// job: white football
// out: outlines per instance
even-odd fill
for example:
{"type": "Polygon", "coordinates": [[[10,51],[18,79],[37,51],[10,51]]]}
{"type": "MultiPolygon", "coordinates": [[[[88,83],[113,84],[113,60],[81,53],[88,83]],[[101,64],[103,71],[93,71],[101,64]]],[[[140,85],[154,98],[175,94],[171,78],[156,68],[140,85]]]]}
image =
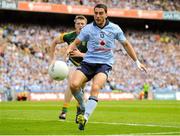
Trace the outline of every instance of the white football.
{"type": "Polygon", "coordinates": [[[56,63],[51,64],[48,69],[48,73],[52,79],[53,78],[55,80],[59,80],[57,81],[63,80],[68,76],[69,70],[69,69],[67,65],[64,61],[57,60],[57,61],[54,62],[56,63]]]}

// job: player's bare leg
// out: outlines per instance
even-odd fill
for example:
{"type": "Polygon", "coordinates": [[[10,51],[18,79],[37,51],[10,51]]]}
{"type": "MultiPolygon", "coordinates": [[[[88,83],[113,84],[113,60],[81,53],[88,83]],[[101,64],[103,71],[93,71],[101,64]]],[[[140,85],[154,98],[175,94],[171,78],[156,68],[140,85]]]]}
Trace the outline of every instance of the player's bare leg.
{"type": "Polygon", "coordinates": [[[70,88],[72,92],[73,95],[78,102],[80,106],[81,112],[85,113],[84,112],[85,110],[84,97],[84,92],[82,91],[82,87],[85,83],[87,80],[86,76],[81,72],[82,71],[77,70],[73,73],[73,75],[70,82],[70,88]]]}
{"type": "Polygon", "coordinates": [[[102,88],[104,85],[107,79],[107,75],[103,73],[98,73],[98,74],[94,76],[91,90],[90,96],[87,102],[85,107],[85,111],[84,115],[82,114],[81,113],[78,117],[79,127],[80,130],[84,130],[85,125],[87,122],[89,117],[93,112],[95,109],[97,105],[98,99],[99,90],[102,89],[102,88]]]}
{"type": "MultiPolygon", "coordinates": [[[[66,91],[65,90],[64,98],[64,102],[61,113],[60,112],[59,119],[61,119],[65,120],[66,119],[67,111],[68,113],[69,104],[71,101],[73,96],[71,90],[70,91],[70,86],[68,83],[68,87],[66,91]]],[[[78,103],[76,109],[77,109],[76,114],[75,122],[78,123],[77,117],[81,112],[80,106],[78,103]]],[[[71,80],[72,75],[74,72],[74,70],[72,70],[69,75],[68,82],[69,84],[70,82],[70,78],[71,80]]],[[[83,90],[85,86],[85,82],[82,86],[82,88],[83,90]]],[[[83,92],[84,94],[84,91],[83,92]]]]}
{"type": "Polygon", "coordinates": [[[59,116],[59,119],[65,120],[66,119],[66,115],[68,111],[69,105],[71,101],[73,96],[70,89],[70,85],[69,85],[72,75],[74,71],[74,70],[73,66],[70,70],[68,78],[68,86],[66,90],[65,91],[64,96],[64,100],[62,110],[59,116]]]}
{"type": "Polygon", "coordinates": [[[61,119],[65,120],[66,119],[66,115],[68,111],[69,105],[70,101],[71,103],[72,97],[73,97],[70,89],[68,85],[68,87],[66,91],[65,90],[64,99],[64,105],[63,103],[62,111],[59,116],[59,119],[61,119]]]}

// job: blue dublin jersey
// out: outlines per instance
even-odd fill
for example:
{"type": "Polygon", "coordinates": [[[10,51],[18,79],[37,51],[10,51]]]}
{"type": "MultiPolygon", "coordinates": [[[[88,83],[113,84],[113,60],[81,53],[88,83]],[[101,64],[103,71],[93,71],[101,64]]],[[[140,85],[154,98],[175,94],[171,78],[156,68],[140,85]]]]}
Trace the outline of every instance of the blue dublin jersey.
{"type": "Polygon", "coordinates": [[[102,28],[98,27],[95,22],[89,24],[84,27],[81,31],[77,38],[82,41],[87,41],[87,46],[88,50],[85,55],[83,61],[89,63],[106,64],[112,66],[113,62],[114,64],[113,50],[116,46],[115,45],[115,39],[123,43],[126,39],[123,32],[119,26],[107,20],[106,25],[102,28]]]}

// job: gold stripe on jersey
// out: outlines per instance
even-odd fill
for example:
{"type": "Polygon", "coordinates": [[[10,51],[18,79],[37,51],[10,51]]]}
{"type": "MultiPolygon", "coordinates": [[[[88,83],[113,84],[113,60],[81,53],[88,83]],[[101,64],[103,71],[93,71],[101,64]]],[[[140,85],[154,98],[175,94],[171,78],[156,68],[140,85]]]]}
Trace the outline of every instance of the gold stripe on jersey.
{"type": "Polygon", "coordinates": [[[79,63],[74,60],[72,60],[74,59],[70,57],[69,59],[75,66],[79,66],[81,64],[79,63]]]}
{"type": "Polygon", "coordinates": [[[72,32],[67,32],[61,33],[60,32],[59,37],[62,42],[66,42],[64,41],[64,37],[67,33],[68,34],[75,32],[76,31],[70,31],[72,32]]]}
{"type": "Polygon", "coordinates": [[[60,41],[65,42],[64,39],[64,35],[68,34],[65,32],[66,33],[59,34],[60,41]]]}

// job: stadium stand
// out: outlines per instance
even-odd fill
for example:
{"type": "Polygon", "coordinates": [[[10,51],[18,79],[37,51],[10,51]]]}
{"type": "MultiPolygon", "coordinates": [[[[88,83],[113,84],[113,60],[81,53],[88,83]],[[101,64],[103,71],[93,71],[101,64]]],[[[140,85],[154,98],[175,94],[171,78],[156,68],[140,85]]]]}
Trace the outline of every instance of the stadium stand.
{"type": "MultiPolygon", "coordinates": [[[[104,3],[106,4],[111,8],[115,8],[113,7],[124,9],[132,9],[149,10],[155,10],[172,11],[180,11],[180,1],[178,0],[142,0],[144,1],[140,0],[103,0],[103,4],[104,3]]],[[[93,6],[98,3],[102,2],[101,0],[27,0],[25,1],[36,2],[44,2],[60,4],[69,5],[80,5],[93,6]]]]}
{"type": "MultiPolygon", "coordinates": [[[[47,73],[48,63],[48,50],[53,37],[54,36],[59,34],[57,33],[71,30],[71,28],[61,27],[56,28],[37,26],[39,25],[27,25],[1,24],[1,41],[4,41],[0,48],[1,54],[1,67],[0,72],[2,73],[0,78],[1,82],[1,89],[8,89],[17,91],[44,92],[63,92],[66,86],[66,81],[64,82],[50,81],[47,73]]],[[[133,44],[135,49],[138,53],[141,61],[142,61],[147,65],[148,69],[148,74],[142,73],[133,65],[133,61],[129,58],[126,53],[123,49],[120,44],[117,43],[118,46],[115,51],[116,61],[112,74],[110,77],[110,81],[114,84],[116,89],[132,92],[142,87],[145,82],[151,84],[152,89],[157,90],[160,88],[167,88],[174,91],[180,89],[180,64],[180,60],[178,55],[180,51],[179,33],[163,32],[148,32],[133,30],[126,31],[126,35],[133,44]]],[[[101,91],[112,91],[108,86],[101,91]]]]}

